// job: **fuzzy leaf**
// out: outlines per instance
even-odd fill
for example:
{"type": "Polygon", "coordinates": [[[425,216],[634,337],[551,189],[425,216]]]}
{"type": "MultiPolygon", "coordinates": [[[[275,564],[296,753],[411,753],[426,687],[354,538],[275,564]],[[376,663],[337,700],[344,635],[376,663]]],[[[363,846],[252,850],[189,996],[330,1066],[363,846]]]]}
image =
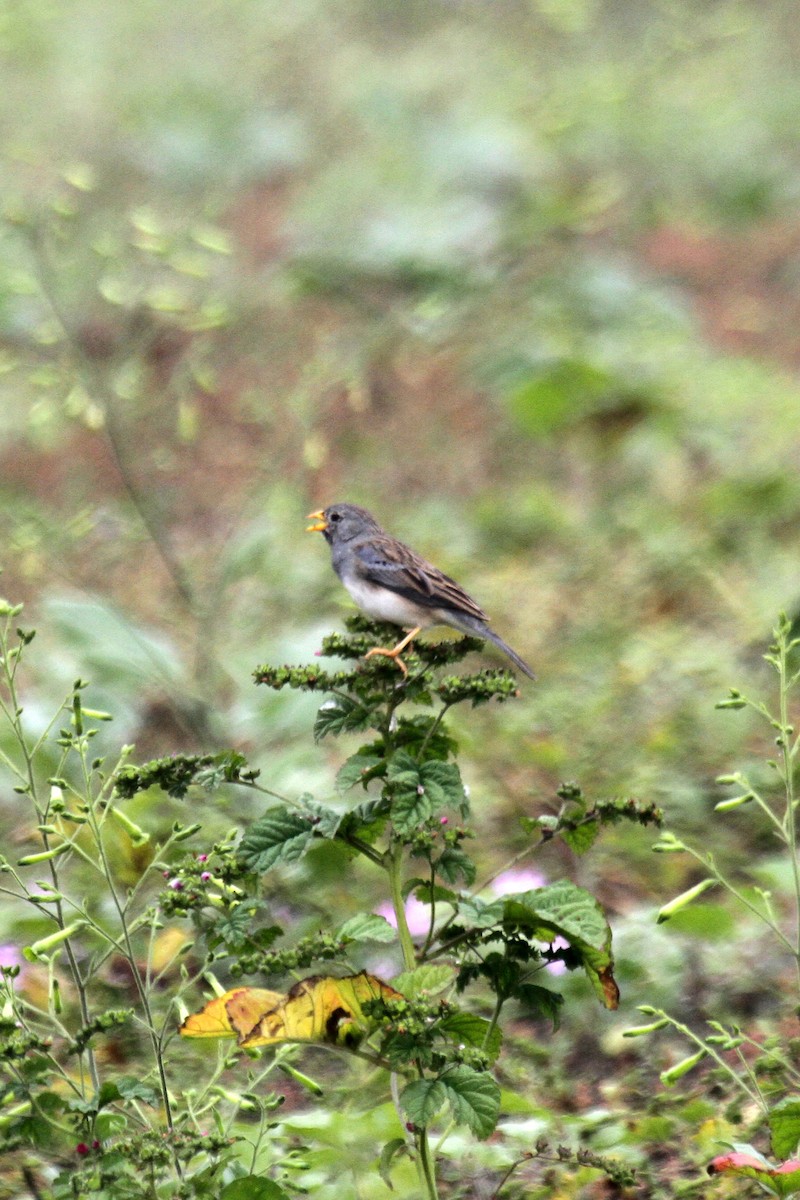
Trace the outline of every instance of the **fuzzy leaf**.
{"type": "Polygon", "coordinates": [[[495,1128],[499,1112],[501,1094],[499,1086],[489,1073],[476,1071],[472,1068],[462,1064],[444,1073],[439,1082],[443,1085],[456,1122],[467,1125],[476,1137],[483,1140],[489,1137],[495,1128]]]}
{"type": "Polygon", "coordinates": [[[590,821],[571,829],[563,829],[562,837],[573,853],[581,855],[587,852],[597,839],[600,827],[598,821],[590,821]]]}
{"type": "Polygon", "coordinates": [[[278,864],[295,861],[302,857],[308,848],[314,836],[315,829],[308,817],[299,814],[295,811],[282,806],[270,809],[250,827],[239,846],[237,856],[246,868],[262,874],[278,864]]]}
{"type": "Polygon", "coordinates": [[[384,917],[374,913],[359,913],[349,919],[340,927],[335,935],[339,939],[360,942],[374,942],[389,943],[396,939],[396,931],[384,917]]]}
{"type": "Polygon", "coordinates": [[[451,985],[455,977],[454,968],[448,965],[438,965],[428,964],[400,974],[392,980],[392,985],[410,999],[414,999],[422,995],[435,995],[451,985]]]}
{"type": "Polygon", "coordinates": [[[420,1127],[425,1127],[432,1121],[443,1106],[447,1097],[446,1091],[442,1083],[435,1079],[421,1079],[413,1082],[404,1089],[400,1096],[400,1103],[401,1107],[411,1122],[420,1127]]]}
{"type": "Polygon", "coordinates": [[[580,958],[583,967],[601,1001],[607,1008],[615,1009],[619,1001],[619,992],[612,973],[611,931],[601,906],[591,894],[567,879],[541,888],[507,897],[504,903],[506,923],[520,928],[534,940],[551,942],[557,937],[564,937],[580,958]]]}
{"type": "Polygon", "coordinates": [[[429,796],[435,810],[449,805],[460,809],[465,800],[465,793],[459,770],[455,764],[435,760],[424,762],[420,768],[421,782],[429,796]]]}
{"type": "Polygon", "coordinates": [[[337,735],[343,732],[361,730],[368,726],[371,718],[370,710],[359,702],[340,696],[325,702],[318,711],[314,726],[314,736],[317,741],[330,734],[337,735]]]}
{"type": "Polygon", "coordinates": [[[476,868],[474,862],[463,850],[452,846],[446,848],[436,863],[436,870],[440,877],[447,883],[455,884],[462,880],[468,887],[474,882],[476,875],[476,868]]]}
{"type": "Polygon", "coordinates": [[[384,761],[380,756],[368,754],[356,753],[346,760],[339,769],[336,778],[336,788],[339,793],[344,793],[359,782],[367,783],[363,777],[384,761]]]}
{"type": "Polygon", "coordinates": [[[429,797],[424,792],[415,788],[404,790],[394,798],[391,809],[392,819],[397,832],[403,835],[409,834],[432,815],[432,808],[429,797]]]}
{"type": "Polygon", "coordinates": [[[309,794],[305,793],[298,799],[301,806],[301,815],[306,813],[313,828],[313,832],[316,836],[329,839],[335,837],[344,815],[316,801],[309,794]]]}
{"type": "Polygon", "coordinates": [[[487,1019],[472,1013],[457,1011],[451,1013],[439,1023],[439,1028],[455,1041],[485,1050],[493,1062],[500,1052],[503,1038],[500,1028],[496,1025],[492,1027],[487,1019]]]}
{"type": "Polygon", "coordinates": [[[554,1031],[559,1028],[561,1016],[561,1008],[564,1002],[564,998],[561,994],[535,984],[522,984],[515,992],[516,997],[529,1014],[537,1018],[544,1018],[550,1020],[554,1031]]]}

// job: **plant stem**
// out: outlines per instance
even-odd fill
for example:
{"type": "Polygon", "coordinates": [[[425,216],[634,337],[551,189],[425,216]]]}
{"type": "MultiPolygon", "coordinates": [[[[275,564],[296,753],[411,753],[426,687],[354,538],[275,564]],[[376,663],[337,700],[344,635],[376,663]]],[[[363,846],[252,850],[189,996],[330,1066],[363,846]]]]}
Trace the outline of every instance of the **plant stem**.
{"type": "Polygon", "coordinates": [[[394,841],[390,846],[385,861],[389,880],[391,895],[397,926],[398,935],[402,951],[405,970],[412,970],[417,966],[415,950],[406,918],[405,907],[402,891],[402,875],[403,847],[401,841],[394,841]]]}
{"type": "Polygon", "coordinates": [[[428,1139],[427,1130],[423,1129],[417,1135],[418,1160],[420,1171],[421,1179],[426,1189],[429,1200],[438,1200],[438,1193],[433,1162],[428,1139]]]}

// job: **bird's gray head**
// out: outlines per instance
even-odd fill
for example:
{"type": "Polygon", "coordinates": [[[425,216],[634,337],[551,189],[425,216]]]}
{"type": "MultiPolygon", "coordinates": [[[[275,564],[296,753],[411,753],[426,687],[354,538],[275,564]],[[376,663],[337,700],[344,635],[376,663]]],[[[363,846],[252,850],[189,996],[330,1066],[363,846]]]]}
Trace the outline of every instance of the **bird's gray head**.
{"type": "Polygon", "coordinates": [[[380,527],[368,511],[356,505],[345,503],[339,503],[309,514],[309,519],[313,518],[318,522],[307,527],[307,531],[321,532],[329,544],[349,541],[365,533],[380,531],[380,527]]]}

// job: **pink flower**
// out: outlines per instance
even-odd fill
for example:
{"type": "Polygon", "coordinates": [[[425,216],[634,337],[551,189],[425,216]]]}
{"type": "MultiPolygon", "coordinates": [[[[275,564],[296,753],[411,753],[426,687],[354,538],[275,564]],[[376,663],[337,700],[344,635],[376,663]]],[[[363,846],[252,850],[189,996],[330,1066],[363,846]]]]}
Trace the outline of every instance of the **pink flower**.
{"type": "Polygon", "coordinates": [[[18,947],[10,942],[5,944],[0,944],[0,967],[19,967],[23,966],[23,959],[20,951],[18,947]]]}
{"type": "MultiPolygon", "coordinates": [[[[564,961],[558,960],[547,964],[546,968],[549,973],[553,975],[561,975],[566,973],[567,969],[564,961]]],[[[567,947],[569,944],[563,937],[559,936],[554,939],[552,946],[553,950],[567,947]]]]}
{"type": "MultiPolygon", "coordinates": [[[[426,935],[430,927],[430,917],[431,913],[430,906],[419,901],[411,894],[405,902],[405,914],[410,933],[416,936],[426,935]]],[[[377,908],[376,912],[384,917],[394,928],[398,927],[393,907],[389,902],[384,902],[377,908]]]]}
{"type": "Polygon", "coordinates": [[[531,868],[518,869],[512,868],[498,875],[491,883],[491,889],[496,896],[509,895],[536,889],[544,886],[547,882],[546,877],[541,873],[531,868]]]}

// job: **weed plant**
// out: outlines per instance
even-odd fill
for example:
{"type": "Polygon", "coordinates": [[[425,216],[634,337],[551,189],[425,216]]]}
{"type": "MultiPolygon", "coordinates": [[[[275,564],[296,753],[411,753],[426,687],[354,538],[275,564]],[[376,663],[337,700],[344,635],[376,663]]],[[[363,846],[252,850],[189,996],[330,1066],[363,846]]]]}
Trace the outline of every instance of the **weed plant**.
{"type": "MultiPolygon", "coordinates": [[[[1,764],[20,802],[19,831],[35,848],[2,858],[2,894],[16,914],[22,953],[2,970],[3,1151],[36,1199],[169,1197],[273,1200],[313,1190],[314,1143],[300,1145],[280,1116],[279,1078],[310,1094],[312,1104],[345,1106],[359,1124],[382,1112],[386,1134],[372,1152],[384,1181],[433,1200],[445,1179],[449,1196],[470,1195],[471,1181],[456,1177],[446,1144],[460,1127],[477,1140],[489,1138],[503,1109],[502,1028],[509,1012],[558,1021],[561,1000],[548,966],[583,970],[606,1008],[617,1006],[609,924],[593,895],[566,879],[510,896],[486,898],[470,854],[470,804],[446,718],[451,707],[513,701],[517,682],[505,669],[453,675],[448,669],[481,644],[474,639],[417,644],[404,679],[388,660],[361,658],[388,630],[352,618],[347,635],[326,637],[323,652],[346,663],[341,671],[310,667],[259,668],[256,683],[274,689],[295,688],[322,695],[314,738],[357,733],[366,739],[338,770],[335,800],[281,796],[265,786],[240,754],[180,755],[132,766],[130,746],[111,757],[91,753],[98,723],[111,717],[84,704],[87,684],[78,679],[51,720],[35,730],[22,701],[21,668],[35,635],[17,626],[20,607],[2,603],[2,714],[9,731],[1,764]],[[318,979],[342,990],[343,978],[368,967],[376,951],[389,957],[392,986],[364,1003],[357,1025],[343,1009],[325,1010],[315,1026],[278,1037],[267,1049],[238,1048],[221,1038],[213,1055],[176,1036],[183,1017],[208,998],[270,995],[247,983],[313,986],[318,979]],[[320,884],[316,928],[301,927],[273,897],[291,895],[291,866],[323,845],[337,848],[339,868],[354,880],[365,870],[383,879],[387,913],[336,911],[320,884]],[[261,817],[211,844],[203,844],[201,824],[180,822],[159,830],[158,793],[187,800],[222,787],[246,788],[269,801],[261,817]],[[321,1083],[294,1064],[326,1051],[338,1061],[332,1082],[321,1083]],[[131,819],[128,801],[142,791],[153,796],[153,829],[131,819]],[[424,932],[413,935],[406,915],[410,896],[429,914],[424,932]]],[[[557,813],[525,819],[530,851],[557,836],[582,853],[608,822],[659,822],[658,811],[627,801],[591,802],[573,785],[561,788],[557,813]]],[[[538,1159],[602,1171],[620,1186],[632,1178],[626,1165],[541,1139],[516,1158],[507,1154],[493,1170],[495,1196],[538,1159]]]]}

